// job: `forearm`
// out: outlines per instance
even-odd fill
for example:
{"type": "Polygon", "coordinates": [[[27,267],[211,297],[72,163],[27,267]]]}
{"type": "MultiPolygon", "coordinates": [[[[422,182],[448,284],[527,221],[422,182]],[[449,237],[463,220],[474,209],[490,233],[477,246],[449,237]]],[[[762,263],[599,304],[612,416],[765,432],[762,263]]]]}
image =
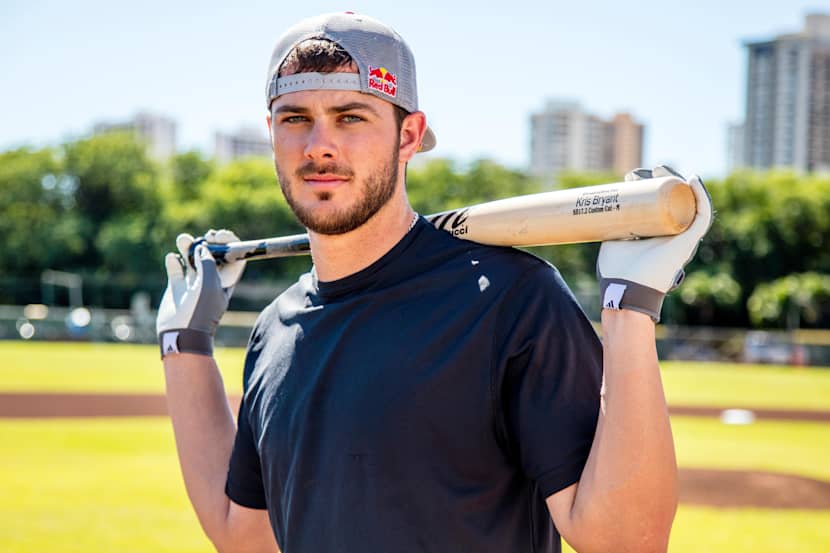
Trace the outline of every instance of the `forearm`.
{"type": "Polygon", "coordinates": [[[166,356],[164,360],[168,408],[174,430],[179,459],[187,492],[205,532],[216,543],[222,541],[229,510],[229,500],[224,491],[230,455],[236,430],[234,420],[224,388],[221,376],[214,360],[207,356],[181,353],[166,356]]]}
{"type": "Polygon", "coordinates": [[[665,551],[677,503],[677,470],[668,412],[658,366],[653,323],[647,316],[628,310],[616,311],[604,310],[602,317],[605,382],[606,386],[604,413],[601,413],[590,455],[577,488],[571,512],[571,519],[576,527],[590,529],[590,546],[584,551],[665,551]]]}

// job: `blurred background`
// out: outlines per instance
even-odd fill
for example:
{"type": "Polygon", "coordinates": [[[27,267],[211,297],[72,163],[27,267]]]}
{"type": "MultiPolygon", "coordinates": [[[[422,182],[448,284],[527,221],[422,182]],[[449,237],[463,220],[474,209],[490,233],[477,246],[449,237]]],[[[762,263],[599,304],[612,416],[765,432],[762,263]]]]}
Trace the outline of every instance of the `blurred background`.
{"type": "MultiPolygon", "coordinates": [[[[686,282],[666,300],[657,338],[681,468],[681,503],[671,551],[830,551],[830,205],[830,5],[799,0],[678,3],[648,0],[634,6],[608,1],[578,3],[518,1],[494,10],[473,2],[398,4],[368,1],[353,5],[316,1],[295,5],[150,0],[139,4],[11,0],[0,5],[0,291],[0,456],[7,467],[0,479],[0,551],[210,551],[184,495],[162,396],[163,382],[155,346],[155,312],[166,283],[161,260],[181,231],[199,235],[210,228],[232,228],[243,240],[301,233],[276,183],[265,122],[264,79],[271,48],[282,30],[305,16],[347,9],[382,19],[404,35],[417,60],[420,104],[438,138],[438,147],[409,164],[407,179],[411,203],[422,214],[520,194],[618,181],[631,169],[663,164],[704,177],[717,211],[714,225],[687,269],[686,282]]],[[[311,265],[308,257],[249,263],[216,336],[229,395],[238,398],[244,345],[258,312],[311,265]]],[[[599,317],[595,271],[597,243],[531,249],[557,266],[593,320],[599,317]]]]}

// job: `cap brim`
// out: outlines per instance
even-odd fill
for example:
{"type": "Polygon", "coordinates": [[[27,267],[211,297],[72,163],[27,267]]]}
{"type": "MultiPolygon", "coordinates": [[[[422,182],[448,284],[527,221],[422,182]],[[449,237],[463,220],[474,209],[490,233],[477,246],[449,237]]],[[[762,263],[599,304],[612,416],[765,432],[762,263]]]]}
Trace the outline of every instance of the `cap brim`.
{"type": "Polygon", "coordinates": [[[435,135],[431,128],[427,127],[418,152],[419,153],[425,152],[431,150],[436,146],[437,142],[435,135]]]}

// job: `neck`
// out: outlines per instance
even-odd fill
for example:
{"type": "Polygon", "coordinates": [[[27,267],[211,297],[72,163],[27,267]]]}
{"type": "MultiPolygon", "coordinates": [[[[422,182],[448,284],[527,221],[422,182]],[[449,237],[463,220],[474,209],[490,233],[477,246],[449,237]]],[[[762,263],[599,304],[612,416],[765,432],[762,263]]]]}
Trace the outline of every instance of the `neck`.
{"type": "Polygon", "coordinates": [[[376,213],[365,223],[355,230],[339,235],[323,235],[309,231],[309,239],[312,257],[318,279],[325,282],[340,279],[355,273],[367,267],[379,259],[396,245],[409,230],[415,214],[408,202],[404,186],[398,186],[394,196],[376,213]]]}

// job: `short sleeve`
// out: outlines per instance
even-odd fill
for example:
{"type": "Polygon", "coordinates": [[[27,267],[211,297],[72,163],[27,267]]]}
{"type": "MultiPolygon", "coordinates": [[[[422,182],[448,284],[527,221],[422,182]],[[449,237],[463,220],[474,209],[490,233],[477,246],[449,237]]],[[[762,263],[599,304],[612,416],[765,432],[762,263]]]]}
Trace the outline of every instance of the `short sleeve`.
{"type": "Polygon", "coordinates": [[[226,495],[237,504],[250,508],[261,509],[267,508],[262,478],[261,465],[250,422],[245,398],[240,405],[238,417],[238,427],[231,455],[225,488],[226,495]]]}
{"type": "Polygon", "coordinates": [[[546,263],[529,273],[509,291],[502,309],[501,332],[497,333],[495,345],[497,405],[501,412],[505,442],[527,477],[536,483],[541,493],[546,497],[578,481],[591,448],[598,418],[602,369],[602,347],[595,330],[556,269],[546,263]]]}

